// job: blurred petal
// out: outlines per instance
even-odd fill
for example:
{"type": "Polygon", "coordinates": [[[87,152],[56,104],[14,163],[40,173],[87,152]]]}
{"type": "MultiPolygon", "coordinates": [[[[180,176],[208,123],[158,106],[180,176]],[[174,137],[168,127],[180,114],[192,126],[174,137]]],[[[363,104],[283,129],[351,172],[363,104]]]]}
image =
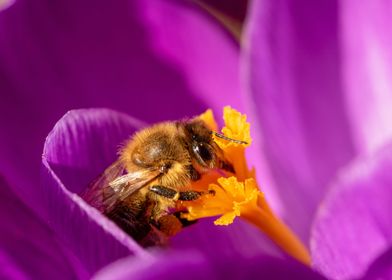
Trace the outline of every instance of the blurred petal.
{"type": "Polygon", "coordinates": [[[249,98],[255,113],[250,117],[263,135],[262,147],[277,189],[282,200],[283,214],[289,225],[306,241],[309,233],[309,227],[315,208],[322,197],[328,180],[335,174],[336,170],[345,164],[353,156],[353,149],[348,122],[344,108],[343,96],[341,88],[339,48],[337,20],[337,1],[324,0],[315,2],[309,1],[271,0],[273,1],[252,1],[247,27],[243,65],[249,98]]]}
{"type": "Polygon", "coordinates": [[[246,13],[249,0],[228,0],[224,1],[214,0],[197,0],[197,2],[200,2],[206,4],[214,9],[220,13],[230,18],[239,22],[239,23],[243,23],[246,17],[246,13]]]}
{"type": "Polygon", "coordinates": [[[231,32],[234,38],[240,43],[241,41],[243,25],[245,20],[248,3],[248,0],[229,0],[225,1],[213,0],[196,0],[195,3],[199,4],[203,9],[211,15],[217,20],[225,27],[227,31],[231,32]]]}
{"type": "Polygon", "coordinates": [[[235,220],[230,226],[215,226],[214,223],[215,218],[201,219],[195,224],[185,228],[178,234],[172,238],[170,247],[180,250],[198,250],[206,255],[213,256],[217,258],[222,257],[244,257],[255,256],[261,253],[268,254],[272,256],[282,257],[287,255],[279,248],[266,236],[255,227],[239,219],[235,220]]]}
{"type": "Polygon", "coordinates": [[[43,182],[39,193],[45,194],[41,203],[48,209],[45,214],[55,232],[64,240],[90,273],[94,272],[103,266],[119,258],[132,254],[144,254],[143,250],[128,236],[114,224],[96,210],[85,203],[78,194],[84,191],[90,182],[105,170],[116,158],[117,147],[128,138],[135,129],[140,127],[140,123],[126,115],[103,109],[82,109],[69,112],[58,122],[47,138],[44,149],[43,158],[43,182]]]}
{"type": "Polygon", "coordinates": [[[35,216],[20,200],[11,190],[11,189],[0,175],[0,220],[1,224],[0,231],[0,279],[69,279],[82,278],[86,275],[81,267],[77,266],[77,263],[72,261],[72,257],[66,252],[53,234],[44,223],[35,216]]]}
{"type": "Polygon", "coordinates": [[[223,279],[227,280],[238,279],[325,279],[299,263],[289,259],[280,259],[265,255],[243,258],[234,256],[230,258],[211,258],[210,256],[201,254],[195,251],[189,251],[181,252],[175,251],[164,254],[159,254],[153,258],[134,261],[134,260],[126,258],[114,263],[100,271],[94,278],[95,280],[106,279],[136,279],[140,280],[159,279],[163,280],[168,279],[223,279]]]}
{"type": "Polygon", "coordinates": [[[167,119],[176,119],[201,113],[208,107],[219,108],[224,104],[230,103],[237,108],[241,108],[238,80],[238,46],[221,26],[194,4],[177,0],[161,1],[134,1],[122,0],[111,3],[104,1],[40,1],[20,0],[0,15],[0,124],[2,128],[0,140],[0,169],[11,183],[18,178],[19,193],[27,194],[26,199],[36,208],[41,207],[35,202],[38,195],[30,189],[31,184],[38,182],[38,167],[44,139],[57,120],[67,111],[74,108],[102,106],[126,112],[141,119],[151,122],[167,119]]]}
{"type": "Polygon", "coordinates": [[[385,140],[392,137],[392,128],[391,124],[392,116],[392,47],[391,17],[392,9],[392,2],[387,0],[366,1],[360,2],[353,0],[349,1],[341,1],[340,21],[342,25],[342,48],[344,88],[353,131],[358,149],[370,153],[385,144],[385,140]]]}
{"type": "Polygon", "coordinates": [[[372,264],[366,274],[363,278],[360,279],[364,280],[368,280],[385,279],[392,279],[392,248],[389,248],[386,252],[377,258],[372,264]]]}
{"type": "Polygon", "coordinates": [[[0,11],[3,10],[4,10],[9,7],[13,4],[15,0],[0,0],[0,11]]]}
{"type": "MultiPolygon", "coordinates": [[[[152,44],[157,53],[165,61],[176,68],[183,75],[188,88],[189,99],[177,100],[184,93],[180,91],[173,95],[173,84],[166,91],[160,90],[164,103],[157,105],[159,113],[164,110],[160,107],[164,104],[168,104],[169,108],[179,112],[171,113],[174,118],[179,118],[200,113],[199,108],[190,103],[195,100],[210,108],[215,112],[220,112],[222,107],[228,104],[239,110],[243,109],[243,101],[239,84],[239,46],[231,37],[229,33],[211,16],[200,7],[190,1],[173,0],[165,1],[158,0],[146,1],[139,0],[142,4],[140,8],[141,16],[145,18],[146,24],[152,40],[152,44]],[[184,106],[180,110],[179,105],[184,106]]],[[[150,118],[144,118],[132,112],[133,115],[142,119],[150,120],[150,118]]],[[[157,73],[158,78],[162,73],[157,73]]]]}
{"type": "Polygon", "coordinates": [[[330,278],[349,279],[360,277],[367,270],[371,263],[392,245],[392,151],[392,145],[388,145],[371,158],[361,159],[348,169],[342,170],[342,175],[333,186],[319,209],[312,229],[311,250],[314,266],[330,278]]]}

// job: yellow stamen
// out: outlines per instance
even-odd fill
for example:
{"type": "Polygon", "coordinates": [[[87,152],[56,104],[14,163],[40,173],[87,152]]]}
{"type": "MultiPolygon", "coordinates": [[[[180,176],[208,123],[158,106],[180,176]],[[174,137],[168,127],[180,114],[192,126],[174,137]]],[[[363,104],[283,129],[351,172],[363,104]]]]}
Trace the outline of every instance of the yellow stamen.
{"type": "Polygon", "coordinates": [[[278,245],[289,254],[306,264],[310,265],[310,257],[306,248],[289,228],[274,215],[268,205],[264,197],[263,193],[259,191],[256,182],[253,178],[248,179],[244,182],[238,182],[236,177],[226,178],[222,177],[218,179],[219,185],[211,184],[209,189],[210,193],[201,197],[197,202],[186,202],[182,205],[187,207],[188,213],[182,215],[189,220],[193,220],[201,218],[222,215],[221,217],[214,221],[214,225],[228,225],[232,223],[237,216],[242,218],[257,227],[266,234],[278,245]],[[261,207],[262,205],[267,207],[261,207]]]}
{"type": "Polygon", "coordinates": [[[226,136],[232,139],[239,140],[246,142],[248,144],[241,144],[234,142],[228,141],[214,136],[214,140],[224,152],[225,155],[229,161],[233,163],[237,178],[243,181],[247,178],[253,177],[254,172],[250,171],[247,165],[245,154],[245,148],[251,144],[252,140],[250,133],[250,123],[246,122],[247,118],[245,114],[242,114],[237,111],[229,106],[224,107],[223,118],[226,126],[222,129],[222,133],[226,136]]]}
{"type": "Polygon", "coordinates": [[[211,129],[212,131],[216,131],[218,130],[218,126],[215,120],[213,113],[211,109],[208,109],[202,114],[197,117],[203,121],[205,122],[209,129],[211,129]]]}
{"type": "Polygon", "coordinates": [[[216,139],[216,141],[221,148],[224,149],[231,146],[236,146],[234,147],[240,146],[247,147],[251,144],[252,140],[250,134],[250,123],[247,122],[247,116],[244,114],[242,114],[229,106],[225,106],[223,113],[223,118],[226,126],[222,129],[222,133],[226,136],[230,138],[247,142],[247,144],[240,144],[233,142],[229,142],[222,139],[216,139]]]}
{"type": "MultiPolygon", "coordinates": [[[[208,193],[196,201],[180,202],[178,206],[182,209],[185,207],[189,212],[182,215],[189,220],[193,220],[205,217],[220,216],[214,223],[216,225],[228,225],[232,223],[237,216],[254,225],[271,238],[275,243],[292,256],[305,264],[310,265],[310,257],[307,249],[290,229],[274,215],[265,198],[263,193],[259,190],[255,177],[254,169],[249,170],[245,156],[245,149],[252,141],[250,134],[250,124],[246,121],[246,117],[230,107],[224,107],[224,116],[225,126],[222,130],[223,134],[230,138],[247,142],[247,144],[241,144],[214,137],[214,140],[223,151],[226,158],[233,163],[235,171],[235,176],[227,178],[223,177],[219,177],[217,173],[208,174],[202,178],[202,182],[195,183],[191,186],[196,189],[200,189],[208,187],[208,193]]],[[[216,127],[216,123],[210,110],[199,117],[211,128],[216,127]]]]}

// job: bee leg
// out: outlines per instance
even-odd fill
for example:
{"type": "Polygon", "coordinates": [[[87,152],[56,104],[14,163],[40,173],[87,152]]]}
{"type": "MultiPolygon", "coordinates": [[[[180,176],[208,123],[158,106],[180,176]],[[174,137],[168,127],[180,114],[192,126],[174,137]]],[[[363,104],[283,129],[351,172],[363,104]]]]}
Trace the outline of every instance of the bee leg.
{"type": "Polygon", "coordinates": [[[195,191],[182,191],[184,192],[179,192],[179,195],[178,200],[183,201],[190,201],[198,199],[202,194],[201,192],[195,191]]]}
{"type": "Polygon", "coordinates": [[[150,191],[154,193],[167,198],[172,199],[176,198],[181,201],[190,201],[198,199],[202,194],[201,192],[195,191],[188,191],[178,192],[175,190],[162,186],[158,185],[155,185],[150,187],[150,191]]]}
{"type": "Polygon", "coordinates": [[[158,185],[153,185],[155,186],[151,186],[149,190],[154,193],[167,198],[172,199],[177,195],[177,191],[173,190],[173,189],[158,185]]]}

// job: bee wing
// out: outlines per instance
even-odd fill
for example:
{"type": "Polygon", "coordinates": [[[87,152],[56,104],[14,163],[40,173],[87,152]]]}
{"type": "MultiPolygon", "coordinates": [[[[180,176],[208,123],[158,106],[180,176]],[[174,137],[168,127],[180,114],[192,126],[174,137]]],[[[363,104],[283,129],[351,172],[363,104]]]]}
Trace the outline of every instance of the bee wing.
{"type": "Polygon", "coordinates": [[[116,178],[122,175],[125,169],[120,161],[116,161],[107,168],[106,168],[104,172],[99,175],[95,180],[90,183],[86,191],[82,195],[83,199],[91,205],[98,209],[102,212],[103,202],[103,195],[105,191],[109,186],[110,182],[116,178]]]}
{"type": "Polygon", "coordinates": [[[133,172],[123,175],[125,169],[123,165],[120,161],[116,161],[105,170],[97,179],[92,182],[86,192],[82,196],[85,201],[102,212],[110,211],[119,200],[123,200],[133,193],[154,180],[160,175],[160,171],[152,171],[147,169],[133,172]]]}
{"type": "Polygon", "coordinates": [[[116,202],[125,200],[128,197],[135,192],[144,187],[161,176],[161,171],[155,170],[143,169],[126,174],[117,178],[109,183],[110,193],[104,194],[104,198],[103,202],[106,210],[110,210],[116,203],[116,202]]]}

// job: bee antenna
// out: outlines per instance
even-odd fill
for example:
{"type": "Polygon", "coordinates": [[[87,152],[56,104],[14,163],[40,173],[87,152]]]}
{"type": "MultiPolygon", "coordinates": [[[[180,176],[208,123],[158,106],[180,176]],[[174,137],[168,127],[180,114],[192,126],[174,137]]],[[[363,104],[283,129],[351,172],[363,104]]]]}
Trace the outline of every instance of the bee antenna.
{"type": "Polygon", "coordinates": [[[217,137],[218,137],[225,140],[240,144],[246,144],[244,145],[249,144],[246,141],[238,140],[230,138],[224,135],[214,131],[210,132],[217,137]]]}

